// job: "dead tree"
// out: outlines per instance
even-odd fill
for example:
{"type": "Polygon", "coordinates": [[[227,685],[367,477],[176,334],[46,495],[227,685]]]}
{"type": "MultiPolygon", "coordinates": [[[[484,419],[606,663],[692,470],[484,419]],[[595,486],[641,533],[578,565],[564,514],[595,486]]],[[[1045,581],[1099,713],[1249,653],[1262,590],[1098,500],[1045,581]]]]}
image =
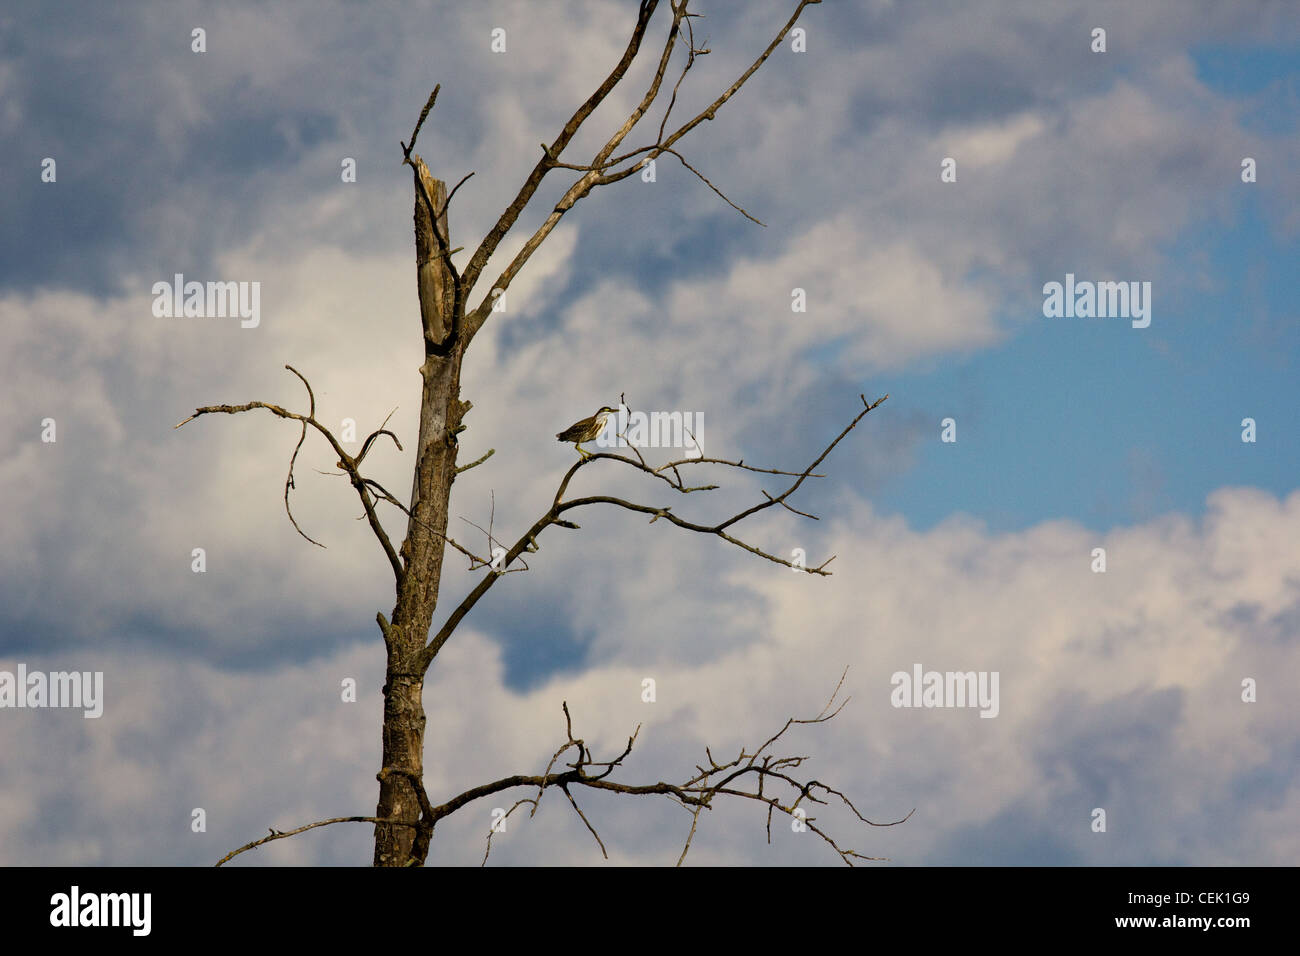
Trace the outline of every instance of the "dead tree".
{"type": "MultiPolygon", "coordinates": [[[[386,436],[400,449],[398,437],[382,425],[367,437],[355,459],[316,417],[314,392],[304,375],[287,366],[305,385],[309,401],[306,415],[264,402],[200,407],[184,423],[210,413],[238,413],[259,408],[302,423],[285,484],[285,508],[297,531],[310,541],[289,510],[294,464],[310,426],[331,445],[361,502],[364,514],[393,572],[396,596],[391,618],[376,614],[387,652],[379,797],[375,815],[336,818],[270,834],[229,854],[221,863],[250,848],[334,822],[373,822],[375,866],[423,865],[437,821],[479,798],[518,788],[534,788],[536,793],[514,805],[536,804],[546,789],[558,786],[581,816],[573,791],[582,787],[635,795],[665,795],[694,814],[683,858],[701,812],[722,795],[762,801],[770,813],[804,814],[808,804],[839,800],[867,823],[843,794],[827,785],[794,776],[803,759],[773,750],[791,724],[828,721],[839,688],[819,717],[790,722],[758,748],[721,764],[711,756],[681,783],[623,784],[609,779],[631,751],[636,733],[619,756],[598,762],[574,732],[565,704],[566,739],[541,775],[519,775],[472,788],[436,806],[423,788],[424,678],[436,656],[471,609],[525,553],[537,550],[539,536],[551,526],[576,530],[573,514],[580,509],[606,504],[666,521],[683,530],[715,536],[773,562],[790,563],[736,537],[736,524],[774,505],[795,510],[787,501],[828,454],[881,399],[863,405],[844,430],[802,471],[755,468],[742,462],[693,457],[652,467],[643,458],[603,453],[578,461],[567,471],[548,509],[511,546],[503,559],[479,557],[447,536],[449,499],[455,478],[484,459],[457,466],[458,438],[472,403],[460,399],[461,369],[466,351],[491,314],[492,306],[563,217],[595,188],[622,181],[659,156],[671,155],[741,213],[753,219],[689,164],[677,148],[684,136],[714,115],[753,75],[794,26],[804,8],[821,0],[799,0],[790,18],[741,76],[694,117],[674,128],[669,123],[680,85],[704,49],[696,45],[688,0],[668,0],[670,20],[651,81],[635,108],[586,164],[562,160],[567,145],[636,60],[659,0],[641,0],[632,34],[619,62],[541,154],[522,186],[461,269],[454,263],[447,208],[470,172],[449,192],[433,175],[413,148],[439,93],[435,86],[402,150],[402,162],[413,169],[418,290],[423,334],[422,394],[410,506],[361,471],[373,444],[386,436]],[[681,495],[719,487],[686,484],[682,472],[710,466],[756,471],[791,479],[785,491],[710,525],[681,520],[669,506],[639,503],[603,495],[564,499],[576,471],[603,461],[639,470],[681,495]],[[472,307],[471,300],[490,258],[534,197],[545,176],[557,169],[578,174],[561,200],[472,307]],[[484,576],[430,637],[447,546],[463,553],[484,576]],[[617,152],[660,95],[677,46],[683,46],[680,69],[652,143],[617,152]],[[377,513],[381,503],[398,508],[406,517],[406,537],[395,547],[377,513]]],[[[820,827],[812,826],[847,863],[864,856],[842,848],[820,827]]],[[[825,576],[826,562],[808,571],[825,576]]]]}

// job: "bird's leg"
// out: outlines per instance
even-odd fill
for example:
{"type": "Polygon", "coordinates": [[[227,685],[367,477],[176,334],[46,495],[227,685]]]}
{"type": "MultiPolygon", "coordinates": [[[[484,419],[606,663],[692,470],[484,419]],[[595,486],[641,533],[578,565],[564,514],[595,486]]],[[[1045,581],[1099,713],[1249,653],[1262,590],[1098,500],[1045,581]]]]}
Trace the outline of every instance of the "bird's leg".
{"type": "Polygon", "coordinates": [[[575,447],[578,451],[583,460],[591,457],[591,453],[583,449],[580,442],[575,442],[575,447]]]}

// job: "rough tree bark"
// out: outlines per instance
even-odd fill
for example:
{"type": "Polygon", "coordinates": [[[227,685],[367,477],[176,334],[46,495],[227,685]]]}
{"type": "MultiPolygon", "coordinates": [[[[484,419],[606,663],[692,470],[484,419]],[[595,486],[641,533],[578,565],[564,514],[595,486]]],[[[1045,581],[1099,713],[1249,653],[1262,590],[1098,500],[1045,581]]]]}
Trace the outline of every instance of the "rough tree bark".
{"type": "Polygon", "coordinates": [[[425,345],[418,441],[407,534],[399,553],[404,563],[391,620],[384,635],[387,651],[380,786],[376,817],[404,822],[375,824],[374,866],[405,866],[418,861],[412,854],[421,806],[412,781],[405,773],[383,773],[384,769],[404,771],[423,779],[422,759],[426,719],[422,702],[424,669],[421,660],[439,594],[450,493],[456,470],[457,432],[470,405],[459,400],[463,344],[456,332],[454,285],[441,250],[449,249],[445,183],[432,177],[420,156],[411,154],[414,183],[418,290],[425,345]],[[441,234],[437,237],[426,197],[443,213],[436,224],[441,234]]]}

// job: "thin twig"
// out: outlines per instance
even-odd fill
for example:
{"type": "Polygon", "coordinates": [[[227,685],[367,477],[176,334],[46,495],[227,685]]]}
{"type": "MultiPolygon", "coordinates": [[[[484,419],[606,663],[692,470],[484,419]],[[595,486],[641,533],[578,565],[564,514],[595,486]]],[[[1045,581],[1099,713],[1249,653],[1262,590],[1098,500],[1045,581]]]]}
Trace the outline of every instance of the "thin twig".
{"type": "MultiPolygon", "coordinates": [[[[308,415],[291,412],[275,404],[257,401],[236,405],[224,404],[197,408],[193,414],[173,428],[178,428],[206,414],[236,414],[260,408],[282,418],[294,420],[315,428],[327,441],[339,457],[339,464],[347,473],[362,502],[371,529],[383,549],[397,580],[401,581],[404,572],[402,564],[379,520],[366,481],[360,474],[355,461],[347,453],[340,442],[329,429],[315,418],[315,402],[314,393],[305,377],[292,366],[284,366],[303,382],[309,394],[310,409],[308,415]]],[[[290,467],[290,477],[286,489],[286,508],[288,487],[292,487],[292,468],[297,452],[296,448],[290,467]]]]}

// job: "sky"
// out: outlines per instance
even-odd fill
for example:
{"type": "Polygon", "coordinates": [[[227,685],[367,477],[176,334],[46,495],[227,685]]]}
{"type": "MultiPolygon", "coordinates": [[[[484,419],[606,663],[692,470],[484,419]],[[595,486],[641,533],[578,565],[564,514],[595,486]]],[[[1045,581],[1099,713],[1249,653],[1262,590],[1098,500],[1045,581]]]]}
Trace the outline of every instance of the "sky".
{"type": "MultiPolygon", "coordinates": [[[[596,755],[617,754],[640,726],[622,782],[684,781],[706,757],[755,749],[790,719],[816,716],[844,676],[833,721],[794,727],[782,742],[875,823],[833,806],[810,811],[838,842],[890,865],[1286,865],[1300,857],[1300,495],[1297,427],[1300,25],[1288,3],[827,1],[811,6],[740,92],[678,144],[684,160],[763,226],[744,217],[673,157],[581,200],[533,256],[467,354],[461,462],[494,455],[454,484],[449,535],[485,550],[485,527],[511,542],[545,510],[576,452],[553,435],[604,404],[695,415],[707,455],[799,472],[870,402],[884,396],[791,499],[735,526],[754,548],[834,573],[805,575],[718,540],[610,508],[583,508],[578,530],[548,529],[524,572],[507,574],[456,630],[426,679],[426,786],[435,803],[499,776],[540,773],[565,737],[563,702],[596,755]],[[1125,282],[1146,315],[1049,315],[1049,284],[1125,282]],[[973,674],[998,693],[986,703],[918,695],[929,674],[973,674]]],[[[392,573],[327,445],[310,435],[297,459],[293,515],[321,549],[300,538],[284,512],[285,475],[299,429],[262,411],[177,424],[200,405],[265,401],[306,410],[295,367],[311,381],[322,422],[397,433],[366,457],[371,476],[402,496],[411,481],[422,357],[412,244],[413,189],[400,149],[435,83],[441,92],[416,146],[436,177],[456,184],[449,225],[462,267],[541,153],[622,54],[635,8],[612,0],[88,4],[18,0],[0,15],[0,492],[0,865],[207,865],[265,832],[375,810],[385,656],[374,615],[393,608],[392,573]],[[4,679],[23,671],[103,673],[102,712],[4,705],[4,679]],[[155,286],[174,278],[257,284],[256,317],[159,315],[155,286]]],[[[673,865],[691,817],[668,800],[577,794],[610,860],[563,799],[549,792],[534,817],[511,816],[489,859],[497,865],[673,865]]],[[[781,31],[795,0],[697,1],[697,56],[669,120],[694,117],[781,31]]],[[[768,836],[757,803],[719,800],[692,840],[687,865],[840,865],[834,850],[784,821],[768,836]]],[[[777,476],[699,465],[719,490],[682,497],[612,460],[581,469],[574,493],[617,494],[711,524],[785,490],[777,476]]],[[[367,865],[370,827],[329,826],[243,854],[233,865],[367,865]]],[[[561,157],[586,164],[641,97],[671,17],[661,3],[637,63],[561,157]]],[[[477,866],[494,813],[521,794],[475,802],[438,826],[429,863],[477,866]]],[[[486,270],[474,304],[578,175],[554,170],[486,270]]],[[[436,626],[483,574],[448,553],[436,626]]],[[[626,144],[652,144],[666,102],[659,101],[626,144]]],[[[406,522],[389,508],[384,526],[399,539],[406,522]]],[[[644,448],[654,463],[684,452],[644,448]]]]}

